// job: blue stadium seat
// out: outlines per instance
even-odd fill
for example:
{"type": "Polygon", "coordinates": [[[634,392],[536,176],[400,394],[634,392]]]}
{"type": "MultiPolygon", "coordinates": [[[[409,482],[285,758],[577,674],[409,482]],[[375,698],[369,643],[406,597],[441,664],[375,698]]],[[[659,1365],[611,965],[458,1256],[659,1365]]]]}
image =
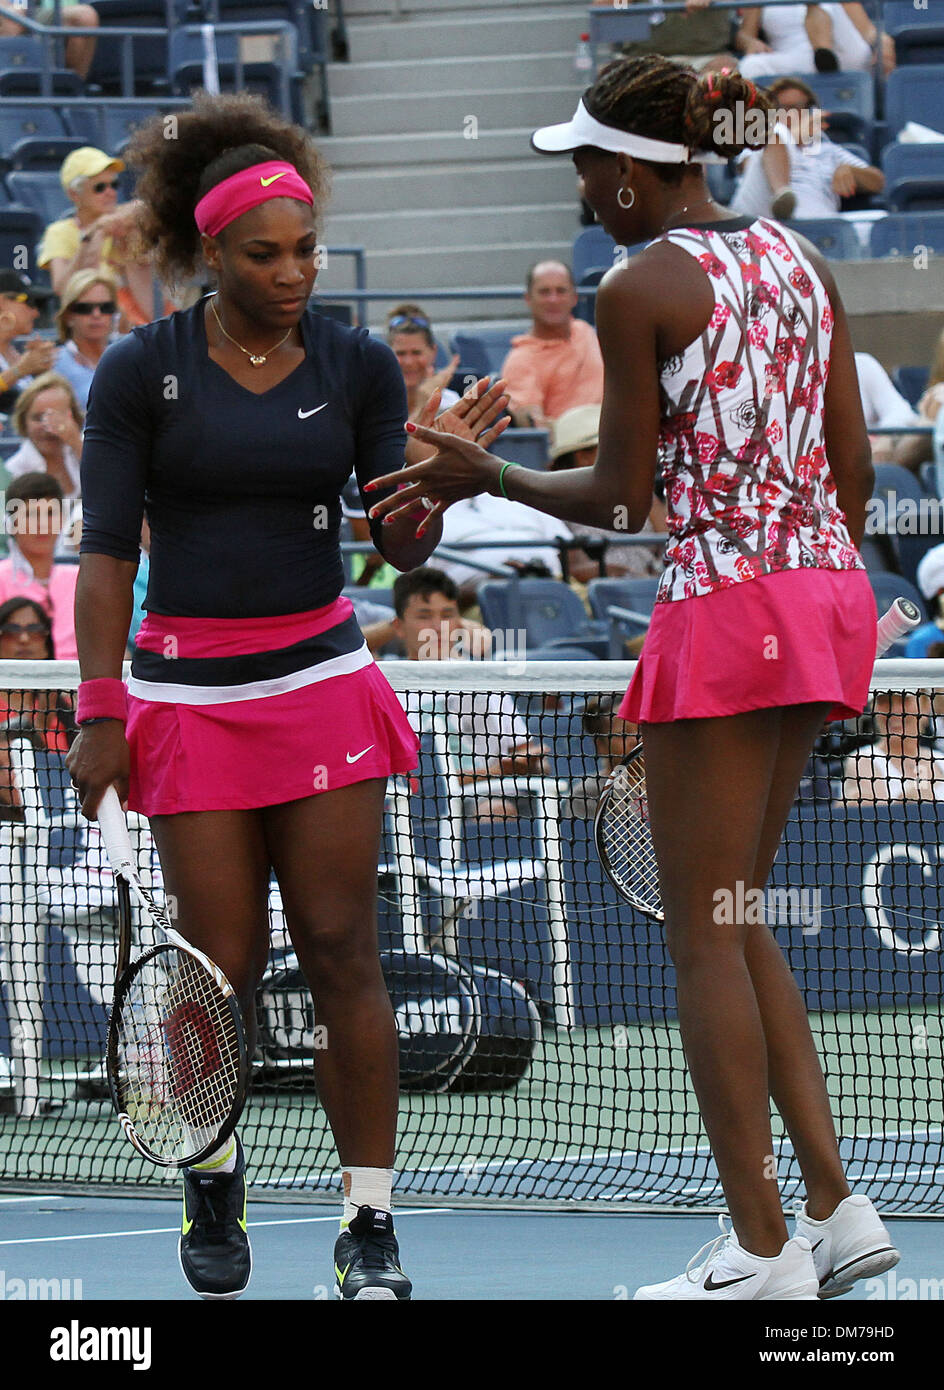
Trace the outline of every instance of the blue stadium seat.
{"type": "Polygon", "coordinates": [[[839,217],[831,218],[799,219],[789,224],[792,229],[809,240],[830,260],[848,260],[861,259],[863,254],[861,243],[854,227],[849,221],[839,217]]]}
{"type": "MultiPolygon", "coordinates": [[[[297,52],[297,36],[294,27],[282,23],[278,36],[285,57],[262,61],[245,61],[242,67],[243,89],[264,96],[269,103],[278,109],[283,107],[283,73],[287,72],[289,80],[289,102],[292,109],[299,103],[298,88],[303,75],[299,70],[297,52]]],[[[169,62],[172,89],[176,95],[188,96],[192,90],[204,87],[204,42],[201,27],[188,25],[174,30],[169,37],[169,62]]],[[[237,71],[236,57],[240,50],[241,36],[235,33],[219,33],[215,34],[217,62],[220,86],[223,91],[234,91],[237,71]]],[[[297,115],[296,110],[282,111],[287,116],[297,115]]]]}
{"type": "MultiPolygon", "coordinates": [[[[101,29],[110,27],[168,29],[168,0],[95,0],[101,29]]],[[[159,36],[131,38],[135,93],[167,89],[169,56],[167,32],[159,36]]],[[[104,37],[99,33],[88,81],[109,94],[121,93],[121,83],[123,51],[128,39],[104,37]]]]}
{"type": "Polygon", "coordinates": [[[596,620],[607,623],[609,630],[609,656],[613,659],[622,658],[624,640],[643,634],[654,606],[660,578],[600,578],[589,581],[587,596],[592,612],[596,620]],[[611,613],[613,608],[640,615],[638,619],[611,613]]]}
{"type": "Polygon", "coordinates": [[[915,144],[890,142],[882,152],[882,166],[886,179],[885,197],[889,204],[898,211],[944,208],[944,143],[915,144]]]}
{"type": "Polygon", "coordinates": [[[25,269],[34,281],[38,278],[34,266],[34,252],[45,225],[44,220],[34,208],[17,205],[0,208],[0,266],[8,267],[13,266],[25,269]],[[25,247],[26,265],[23,264],[25,247]]]}
{"type": "Polygon", "coordinates": [[[479,376],[497,376],[500,372],[505,359],[510,351],[512,338],[525,329],[495,328],[477,326],[473,332],[457,332],[452,339],[450,346],[453,352],[459,355],[463,367],[475,372],[479,376]]]}
{"type": "Polygon", "coordinates": [[[58,172],[63,161],[70,153],[84,144],[80,137],[60,135],[55,137],[31,137],[17,141],[12,147],[2,147],[7,150],[10,165],[14,170],[58,172]]]}
{"type": "Polygon", "coordinates": [[[911,585],[915,584],[918,565],[927,551],[942,541],[942,536],[928,526],[928,522],[937,515],[938,507],[929,508],[928,504],[936,501],[913,472],[897,464],[875,464],[875,480],[872,498],[883,498],[887,505],[888,539],[902,576],[911,585]],[[926,514],[922,520],[922,503],[926,514]]]}
{"type": "MultiPolygon", "coordinates": [[[[912,600],[924,615],[927,611],[927,607],[918,589],[906,579],[901,576],[879,571],[868,571],[868,577],[874,594],[880,618],[898,597],[904,597],[912,600]]],[[[886,655],[890,657],[903,654],[904,646],[903,642],[892,647],[886,655]]]]}
{"type": "Polygon", "coordinates": [[[829,113],[829,136],[839,142],[860,141],[870,148],[875,117],[874,85],[871,74],[858,71],[818,73],[804,76],[804,80],[814,91],[822,109],[829,113]]]}
{"type": "Polygon", "coordinates": [[[935,65],[916,65],[895,69],[887,78],[885,92],[885,112],[890,136],[894,138],[908,121],[915,121],[944,135],[944,81],[941,68],[935,65]]]}
{"type": "MultiPolygon", "coordinates": [[[[42,96],[42,83],[43,71],[41,67],[31,68],[19,66],[4,70],[0,69],[0,96],[42,96]]],[[[81,78],[74,72],[68,69],[53,69],[51,75],[52,95],[63,97],[77,97],[84,94],[85,87],[81,78]]]]}
{"type": "Polygon", "coordinates": [[[62,188],[57,171],[46,170],[13,170],[6,174],[5,179],[10,194],[17,203],[35,210],[41,216],[44,226],[72,212],[72,206],[62,188]]]}
{"type": "Polygon", "coordinates": [[[5,157],[19,142],[30,139],[56,139],[69,134],[58,112],[51,107],[18,105],[14,102],[5,102],[0,105],[0,149],[5,157]]]}
{"type": "Polygon", "coordinates": [[[572,262],[574,281],[579,286],[587,273],[601,269],[609,269],[614,263],[615,241],[600,225],[596,224],[584,229],[577,237],[574,243],[572,262]]]}
{"type": "Polygon", "coordinates": [[[895,369],[892,375],[893,384],[914,408],[927,387],[930,372],[927,366],[902,365],[895,369]]]}
{"type": "Polygon", "coordinates": [[[477,597],[485,625],[494,630],[525,630],[527,648],[583,647],[601,659],[606,656],[607,644],[604,625],[591,620],[577,594],[561,581],[550,579],[487,580],[478,586],[477,597]]]}
{"type": "Polygon", "coordinates": [[[917,246],[926,246],[936,255],[944,255],[944,211],[933,211],[924,213],[899,213],[877,220],[872,227],[870,238],[870,256],[877,259],[898,255],[911,256],[917,246]]]}
{"type": "Polygon", "coordinates": [[[46,47],[40,39],[29,35],[24,34],[10,37],[0,37],[0,72],[17,68],[26,69],[37,69],[44,66],[46,47]]]}
{"type": "Polygon", "coordinates": [[[899,65],[927,64],[944,62],[944,15],[939,4],[931,5],[925,10],[919,9],[912,0],[906,2],[885,3],[883,12],[884,28],[895,41],[897,61],[899,65]]]}
{"type": "Polygon", "coordinates": [[[549,450],[549,435],[546,430],[536,429],[517,429],[512,427],[507,429],[491,447],[491,452],[501,458],[540,471],[546,470],[549,450]]]}

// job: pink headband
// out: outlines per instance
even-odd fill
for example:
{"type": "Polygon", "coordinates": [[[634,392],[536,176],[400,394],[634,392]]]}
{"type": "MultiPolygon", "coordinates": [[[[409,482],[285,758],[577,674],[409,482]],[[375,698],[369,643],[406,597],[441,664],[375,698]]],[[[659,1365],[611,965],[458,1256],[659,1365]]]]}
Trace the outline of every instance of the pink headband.
{"type": "Polygon", "coordinates": [[[252,166],[225,179],[209,191],[196,205],[194,212],[195,221],[200,232],[215,236],[230,223],[248,211],[267,200],[280,197],[294,198],[313,206],[314,200],[312,190],[292,165],[283,161],[269,161],[252,166]]]}

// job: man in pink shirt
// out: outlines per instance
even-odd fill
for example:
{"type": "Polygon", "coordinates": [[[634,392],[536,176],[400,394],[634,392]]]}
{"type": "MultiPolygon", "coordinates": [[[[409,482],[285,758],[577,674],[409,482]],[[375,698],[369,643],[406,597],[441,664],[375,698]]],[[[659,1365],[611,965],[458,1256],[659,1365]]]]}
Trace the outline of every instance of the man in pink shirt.
{"type": "Polygon", "coordinates": [[[532,314],[532,332],[512,338],[512,347],[501,370],[511,399],[509,407],[516,425],[546,427],[573,406],[599,405],[603,398],[603,363],[596,333],[591,326],[573,316],[578,297],[571,272],[563,263],[548,261],[537,264],[529,274],[524,298],[532,314]]]}
{"type": "Polygon", "coordinates": [[[5,494],[6,525],[10,542],[10,556],[0,562],[0,604],[15,596],[37,600],[51,617],[55,659],[77,659],[74,621],[74,603],[78,565],[53,561],[57,543],[66,522],[69,503],[64,502],[62,489],[55,478],[45,473],[24,473],[9,484],[5,494]]]}

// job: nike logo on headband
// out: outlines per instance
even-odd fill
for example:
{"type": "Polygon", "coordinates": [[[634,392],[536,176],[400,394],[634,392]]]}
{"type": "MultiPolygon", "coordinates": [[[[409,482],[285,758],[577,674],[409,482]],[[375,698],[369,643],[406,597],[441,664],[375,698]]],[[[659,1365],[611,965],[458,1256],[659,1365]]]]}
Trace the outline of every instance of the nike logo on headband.
{"type": "Polygon", "coordinates": [[[263,187],[268,187],[271,183],[284,176],[289,171],[283,170],[267,178],[260,175],[260,182],[263,187]]]}

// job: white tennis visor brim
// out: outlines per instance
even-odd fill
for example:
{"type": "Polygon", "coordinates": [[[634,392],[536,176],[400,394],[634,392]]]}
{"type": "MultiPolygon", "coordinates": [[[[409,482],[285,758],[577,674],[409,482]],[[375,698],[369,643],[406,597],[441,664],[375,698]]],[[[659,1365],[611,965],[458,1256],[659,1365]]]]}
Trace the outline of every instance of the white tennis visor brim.
{"type": "Polygon", "coordinates": [[[671,164],[723,162],[718,155],[707,152],[694,152],[684,145],[649,138],[606,125],[592,116],[581,99],[574,115],[570,121],[538,129],[531,137],[531,144],[538,152],[550,154],[568,153],[583,147],[591,147],[613,153],[622,153],[651,162],[671,164]]]}

